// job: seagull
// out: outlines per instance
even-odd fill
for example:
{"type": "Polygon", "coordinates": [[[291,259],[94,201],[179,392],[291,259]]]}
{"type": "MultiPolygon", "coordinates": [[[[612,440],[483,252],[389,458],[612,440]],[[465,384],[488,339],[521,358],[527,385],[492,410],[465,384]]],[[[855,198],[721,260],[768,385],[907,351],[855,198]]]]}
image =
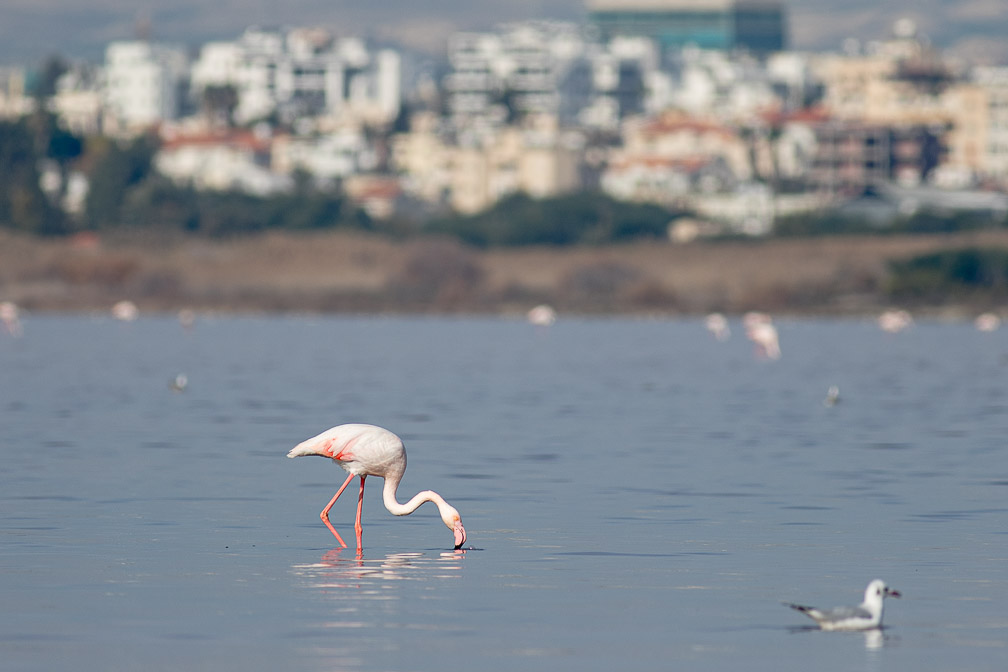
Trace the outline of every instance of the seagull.
{"type": "Polygon", "coordinates": [[[877,579],[870,582],[865,592],[864,600],[860,606],[854,607],[837,607],[832,609],[822,610],[816,608],[789,603],[783,604],[805,614],[817,622],[821,630],[838,631],[854,631],[881,628],[884,607],[883,602],[885,597],[902,597],[899,592],[888,587],[884,581],[877,579]]]}
{"type": "Polygon", "coordinates": [[[186,373],[179,373],[171,382],[169,386],[173,390],[177,392],[181,392],[185,390],[188,383],[188,379],[186,373]]]}

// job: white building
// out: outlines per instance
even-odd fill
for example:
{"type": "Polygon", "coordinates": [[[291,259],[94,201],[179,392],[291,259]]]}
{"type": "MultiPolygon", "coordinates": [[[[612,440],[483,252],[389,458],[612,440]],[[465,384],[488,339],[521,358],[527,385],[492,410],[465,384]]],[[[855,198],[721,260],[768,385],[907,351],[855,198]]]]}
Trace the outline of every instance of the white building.
{"type": "Polygon", "coordinates": [[[634,114],[658,111],[668,103],[672,80],[660,70],[660,54],[655,42],[646,38],[617,38],[603,45],[586,39],[576,24],[551,21],[529,21],[501,25],[493,32],[458,32],[449,37],[448,54],[451,71],[443,81],[453,127],[478,132],[512,123],[517,116],[546,114],[557,117],[562,125],[576,124],[615,131],[620,120],[634,114]]]}
{"type": "Polygon", "coordinates": [[[325,116],[347,118],[366,124],[387,124],[397,117],[401,102],[401,59],[397,52],[390,50],[369,51],[361,39],[334,40],[324,31],[313,29],[298,29],[281,32],[255,28],[247,30],[236,42],[213,42],[204,46],[192,69],[192,92],[198,99],[208,86],[233,86],[237,94],[236,122],[245,123],[277,114],[287,122],[302,117],[325,116]]]}
{"type": "Polygon", "coordinates": [[[31,98],[25,94],[25,73],[23,68],[17,67],[0,67],[0,118],[15,118],[30,112],[33,104],[31,98]]]}
{"type": "Polygon", "coordinates": [[[236,190],[263,196],[289,190],[293,184],[289,176],[276,174],[270,170],[271,139],[264,135],[243,131],[192,134],[168,129],[163,133],[162,144],[154,160],[154,164],[158,171],[178,184],[191,186],[199,190],[236,190]]]}
{"type": "Polygon", "coordinates": [[[299,170],[311,174],[319,184],[331,183],[359,173],[374,170],[377,160],[375,153],[360,129],[344,128],[328,133],[310,136],[282,136],[275,139],[272,146],[271,169],[278,174],[290,175],[299,170]]]}
{"type": "Polygon", "coordinates": [[[983,169],[986,175],[1002,181],[1008,186],[1008,67],[978,67],[974,72],[973,81],[985,90],[987,101],[987,139],[984,155],[983,169]]]}
{"type": "Polygon", "coordinates": [[[778,106],[781,102],[774,92],[767,70],[755,59],[745,56],[737,56],[718,50],[702,50],[694,48],[686,48],[681,51],[672,68],[676,86],[670,96],[670,104],[695,116],[708,116],[723,120],[740,120],[778,106]]]}
{"type": "Polygon", "coordinates": [[[56,82],[55,91],[48,103],[50,111],[57,115],[65,128],[79,135],[93,135],[103,132],[104,104],[100,68],[77,65],[70,67],[56,82]]]}
{"type": "Polygon", "coordinates": [[[106,131],[128,133],[139,131],[163,121],[177,118],[181,102],[180,97],[188,71],[188,60],[185,52],[182,48],[140,41],[110,43],[106,50],[105,67],[104,100],[107,115],[106,131]]]}
{"type": "Polygon", "coordinates": [[[443,81],[449,111],[457,127],[476,125],[499,125],[508,121],[509,114],[557,114],[560,108],[559,87],[565,73],[574,61],[584,56],[585,44],[576,25],[564,22],[532,21],[500,25],[495,32],[458,32],[449,37],[448,55],[451,71],[443,81]]]}

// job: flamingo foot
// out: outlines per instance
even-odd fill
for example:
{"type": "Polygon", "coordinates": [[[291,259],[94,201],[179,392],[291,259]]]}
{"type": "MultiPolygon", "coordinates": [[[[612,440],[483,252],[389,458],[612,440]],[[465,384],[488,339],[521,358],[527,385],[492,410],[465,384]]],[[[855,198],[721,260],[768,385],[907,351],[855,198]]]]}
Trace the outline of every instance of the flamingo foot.
{"type": "Polygon", "coordinates": [[[320,517],[323,522],[329,530],[336,538],[339,543],[343,548],[347,548],[347,545],[339,534],[332,525],[328,518],[326,514],[328,512],[321,512],[320,517]]]}

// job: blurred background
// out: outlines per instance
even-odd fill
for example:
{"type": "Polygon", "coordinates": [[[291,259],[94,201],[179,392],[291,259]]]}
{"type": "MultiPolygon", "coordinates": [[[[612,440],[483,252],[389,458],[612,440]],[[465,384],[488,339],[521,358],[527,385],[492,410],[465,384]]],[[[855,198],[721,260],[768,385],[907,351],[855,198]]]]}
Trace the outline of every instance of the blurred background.
{"type": "Polygon", "coordinates": [[[230,2],[211,9],[200,3],[8,3],[0,35],[0,296],[29,310],[99,309],[125,299],[154,310],[200,309],[521,313],[544,302],[566,311],[689,314],[764,310],[870,315],[896,304],[920,311],[967,316],[996,309],[1008,284],[1008,53],[1002,39],[1007,21],[996,2],[848,3],[705,0],[560,0],[495,7],[487,3],[355,4],[230,2]]]}

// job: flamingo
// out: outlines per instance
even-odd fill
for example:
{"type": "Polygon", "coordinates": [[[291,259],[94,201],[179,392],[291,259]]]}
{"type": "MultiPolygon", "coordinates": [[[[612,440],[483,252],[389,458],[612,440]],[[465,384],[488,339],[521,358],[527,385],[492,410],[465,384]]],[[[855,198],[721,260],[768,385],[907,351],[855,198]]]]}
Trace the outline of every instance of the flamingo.
{"type": "Polygon", "coordinates": [[[5,329],[13,336],[18,337],[22,335],[23,331],[20,320],[20,312],[17,304],[9,301],[0,302],[0,322],[3,322],[5,329]]]}
{"type": "Polygon", "coordinates": [[[312,455],[331,458],[350,474],[320,514],[320,518],[344,548],[348,547],[329,521],[328,513],[355,475],[360,481],[355,528],[358,552],[362,551],[362,534],[361,517],[365,478],[370,475],[384,478],[383,499],[386,508],[395,516],[411,514],[425,502],[434,502],[438,508],[442,521],[454,534],[455,549],[459,549],[466,540],[466,535],[459,512],[434,491],[422,491],[402,505],[397,501],[396,492],[406,467],[406,453],[401,439],[389,430],[369,424],[344,424],[332,428],[297,445],[287,454],[288,458],[312,455]]]}
{"type": "Polygon", "coordinates": [[[975,318],[974,323],[975,328],[982,332],[991,332],[995,331],[1000,327],[1001,321],[1000,317],[996,313],[987,312],[981,314],[975,318]]]}
{"type": "Polygon", "coordinates": [[[556,319],[556,311],[551,306],[544,304],[536,306],[528,311],[527,316],[528,323],[538,326],[549,326],[555,323],[556,319]]]}
{"type": "Polygon", "coordinates": [[[882,580],[877,579],[870,582],[865,592],[864,600],[859,607],[839,607],[824,610],[790,603],[784,603],[788,606],[805,614],[817,622],[821,629],[834,631],[867,630],[881,627],[883,614],[885,597],[902,597],[899,592],[888,587],[882,580]]]}
{"type": "Polygon", "coordinates": [[[708,331],[719,341],[725,341],[729,339],[731,334],[728,322],[724,315],[720,313],[711,313],[705,317],[705,325],[708,331]]]}
{"type": "Polygon", "coordinates": [[[750,312],[745,315],[743,321],[747,336],[757,346],[757,352],[770,359],[776,360],[780,358],[781,354],[777,329],[773,324],[770,316],[764,313],[750,312]]]}
{"type": "Polygon", "coordinates": [[[138,307],[132,301],[122,300],[113,305],[112,310],[112,315],[120,321],[129,322],[135,321],[138,317],[139,313],[138,307]]]}
{"type": "Polygon", "coordinates": [[[884,311],[877,319],[877,323],[882,330],[891,333],[898,333],[913,325],[913,319],[910,313],[905,310],[894,310],[884,311]]]}

